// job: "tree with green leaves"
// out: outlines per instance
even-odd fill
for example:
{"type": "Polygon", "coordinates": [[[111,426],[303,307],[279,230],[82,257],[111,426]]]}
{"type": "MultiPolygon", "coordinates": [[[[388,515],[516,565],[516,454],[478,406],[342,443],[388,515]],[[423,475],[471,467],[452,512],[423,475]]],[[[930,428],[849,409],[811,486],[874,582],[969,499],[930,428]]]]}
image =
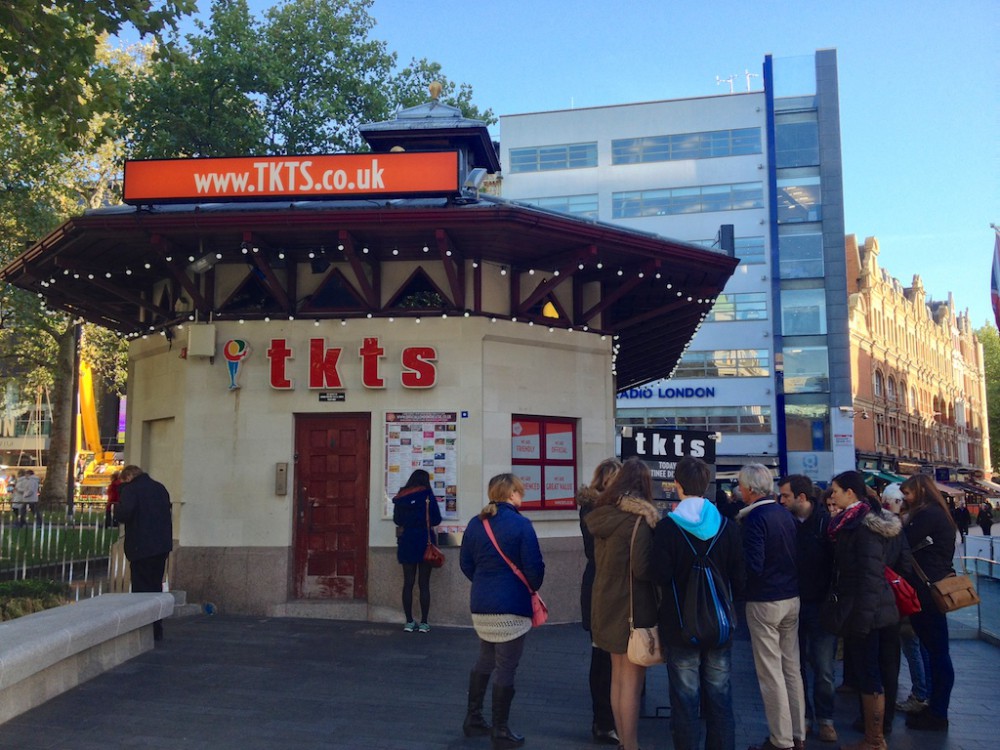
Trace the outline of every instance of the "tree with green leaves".
{"type": "Polygon", "coordinates": [[[155,57],[149,78],[139,80],[126,112],[134,127],[128,154],[134,158],[326,153],[363,150],[365,145],[359,134],[360,124],[388,119],[397,107],[409,107],[427,100],[427,85],[435,79],[443,84],[442,101],[459,107],[467,117],[496,122],[491,109],[480,112],[473,103],[472,86],[449,81],[437,63],[422,59],[396,72],[396,54],[388,51],[385,43],[371,37],[375,23],[369,12],[373,0],[286,0],[268,9],[260,19],[251,15],[246,0],[213,0],[208,22],[196,21],[196,32],[172,40],[170,56],[155,57]]]}
{"type": "Polygon", "coordinates": [[[991,458],[994,467],[1000,467],[1000,334],[995,326],[988,324],[976,331],[976,336],[982,344],[984,353],[987,417],[990,439],[989,443],[991,458]]]}
{"type": "MultiPolygon", "coordinates": [[[[120,132],[125,125],[116,111],[95,113],[76,139],[67,139],[57,123],[37,119],[29,103],[22,102],[9,79],[0,82],[0,156],[6,168],[0,179],[0,263],[6,263],[69,217],[86,209],[120,202],[121,176],[124,139],[107,137],[108,132],[120,132]]],[[[77,353],[77,324],[68,316],[45,308],[43,300],[6,284],[0,287],[0,380],[4,386],[13,382],[25,398],[44,390],[52,407],[52,429],[49,437],[48,468],[41,495],[43,503],[66,503],[74,402],[74,364],[77,353]]],[[[87,337],[97,373],[115,392],[124,391],[124,344],[116,335],[88,326],[94,332],[87,337]]],[[[123,89],[137,73],[143,55],[137,50],[112,50],[102,43],[95,54],[96,64],[106,68],[105,79],[116,77],[123,89]]],[[[84,95],[96,96],[96,90],[83,86],[84,95]]]]}
{"type": "Polygon", "coordinates": [[[116,109],[126,97],[120,79],[98,63],[98,49],[105,38],[132,27],[142,36],[159,37],[165,30],[176,29],[177,20],[197,9],[196,0],[90,0],[71,2],[63,0],[5,0],[0,5],[0,81],[9,88],[8,96],[38,121],[43,121],[66,141],[79,144],[92,125],[94,115],[116,109]]]}

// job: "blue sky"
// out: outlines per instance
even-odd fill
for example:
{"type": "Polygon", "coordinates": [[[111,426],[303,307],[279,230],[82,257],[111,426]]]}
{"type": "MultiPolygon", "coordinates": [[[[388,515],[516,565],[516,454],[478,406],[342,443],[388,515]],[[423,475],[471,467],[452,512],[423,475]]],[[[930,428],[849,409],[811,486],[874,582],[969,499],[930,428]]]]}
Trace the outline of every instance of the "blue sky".
{"type": "MultiPolygon", "coordinates": [[[[989,299],[993,233],[988,224],[1000,222],[1000,9],[996,0],[818,1],[718,0],[696,3],[673,0],[513,0],[461,3],[438,0],[374,0],[370,14],[378,21],[373,34],[399,55],[400,63],[423,57],[439,62],[449,79],[473,85],[475,103],[499,115],[726,93],[730,87],[715,80],[739,73],[738,90],[746,90],[745,70],[760,74],[765,53],[779,59],[808,55],[821,48],[838,49],[846,232],[880,238],[880,264],[907,287],[919,273],[931,298],[944,299],[952,291],[959,311],[968,309],[974,327],[993,320],[989,299]]],[[[275,4],[270,0],[249,0],[257,10],[275,4]]],[[[759,90],[761,78],[752,78],[751,87],[759,90]]]]}

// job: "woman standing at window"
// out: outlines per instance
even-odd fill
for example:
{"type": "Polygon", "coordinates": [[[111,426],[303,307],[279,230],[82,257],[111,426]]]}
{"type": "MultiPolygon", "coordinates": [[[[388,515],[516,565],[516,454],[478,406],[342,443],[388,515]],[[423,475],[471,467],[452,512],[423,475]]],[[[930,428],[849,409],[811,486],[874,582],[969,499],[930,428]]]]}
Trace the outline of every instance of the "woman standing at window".
{"type": "MultiPolygon", "coordinates": [[[[921,568],[928,581],[935,582],[955,573],[952,566],[955,550],[956,526],[938,489],[929,475],[917,474],[906,479],[901,486],[907,513],[904,530],[911,547],[915,563],[921,568]]],[[[915,573],[907,576],[920,598],[922,610],[910,616],[913,630],[928,653],[930,673],[930,693],[927,707],[918,713],[908,714],[906,721],[906,727],[921,730],[944,731],[948,726],[948,712],[954,680],[954,670],[949,651],[949,640],[946,616],[938,610],[933,601],[928,586],[915,573]]]]}
{"type": "Polygon", "coordinates": [[[586,518],[587,526],[594,537],[596,569],[591,614],[591,631],[594,645],[611,654],[611,703],[618,734],[623,750],[638,750],[638,721],[645,668],[629,661],[626,654],[629,636],[630,586],[632,591],[634,627],[654,627],[657,622],[657,591],[651,580],[650,559],[653,531],[660,516],[652,501],[652,488],[649,470],[638,458],[629,458],[599,498],[595,508],[586,518]]]}
{"type": "Polygon", "coordinates": [[[393,499],[393,519],[397,527],[397,560],[402,565],[404,574],[402,594],[402,603],[406,620],[404,631],[426,633],[431,630],[427,622],[430,605],[430,592],[429,581],[432,568],[423,559],[428,540],[436,544],[437,538],[434,528],[441,523],[440,507],[431,488],[429,472],[418,469],[413,472],[406,483],[393,499]],[[413,620],[412,609],[413,589],[418,573],[421,620],[419,625],[413,620]]]}
{"type": "Polygon", "coordinates": [[[494,476],[488,486],[489,503],[468,525],[463,538],[460,557],[461,571],[471,581],[470,604],[473,626],[480,640],[479,658],[470,673],[467,712],[463,727],[465,736],[491,735],[493,750],[521,747],[525,738],[509,728],[508,719],[514,692],[514,677],[523,651],[525,637],[532,627],[532,609],[531,592],[542,585],[545,568],[536,535],[530,521],[521,515],[518,509],[523,501],[524,487],[519,478],[511,473],[494,476]],[[492,727],[483,719],[482,710],[486,689],[492,675],[494,679],[492,695],[492,727]],[[523,575],[531,589],[519,578],[501,554],[500,550],[523,575]]]}

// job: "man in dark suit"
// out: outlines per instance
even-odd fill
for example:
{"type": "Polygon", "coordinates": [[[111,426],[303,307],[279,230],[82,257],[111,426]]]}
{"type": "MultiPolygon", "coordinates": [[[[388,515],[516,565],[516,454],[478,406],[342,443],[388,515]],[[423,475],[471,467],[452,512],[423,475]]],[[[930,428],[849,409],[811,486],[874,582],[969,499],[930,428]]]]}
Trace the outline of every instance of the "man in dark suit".
{"type": "MultiPolygon", "coordinates": [[[[173,547],[171,506],[169,494],[162,484],[154,480],[138,466],[128,465],[121,472],[120,498],[116,511],[116,519],[125,526],[124,552],[130,563],[132,592],[161,592],[167,558],[173,547]]],[[[163,636],[162,620],[154,622],[154,640],[161,640],[163,636]]]]}

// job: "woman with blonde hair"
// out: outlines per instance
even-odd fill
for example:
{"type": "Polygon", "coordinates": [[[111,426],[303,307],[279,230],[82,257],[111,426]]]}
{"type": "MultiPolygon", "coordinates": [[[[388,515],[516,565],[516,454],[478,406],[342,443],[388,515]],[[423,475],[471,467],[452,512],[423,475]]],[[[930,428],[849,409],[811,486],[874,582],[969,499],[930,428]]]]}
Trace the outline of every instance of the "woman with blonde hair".
{"type": "Polygon", "coordinates": [[[514,693],[514,678],[524,647],[525,636],[532,628],[532,593],[542,585],[545,567],[535,532],[530,521],[521,515],[518,509],[523,501],[524,485],[515,474],[506,473],[492,477],[488,487],[489,503],[467,525],[461,548],[460,565],[462,572],[471,582],[470,605],[473,626],[480,640],[479,656],[470,674],[467,709],[463,730],[467,737],[490,735],[493,750],[504,750],[524,745],[524,737],[511,730],[507,722],[514,693]],[[492,704],[492,728],[483,716],[482,710],[486,689],[492,675],[493,679],[492,704]],[[527,581],[527,586],[514,571],[511,564],[517,567],[527,581]]]}
{"type": "Polygon", "coordinates": [[[611,654],[611,704],[621,748],[634,750],[638,749],[638,719],[645,668],[630,662],[626,654],[632,616],[634,627],[654,627],[657,623],[657,596],[651,573],[650,554],[654,529],[659,519],[659,512],[652,503],[652,487],[649,469],[638,458],[629,458],[597,499],[597,507],[587,515],[586,525],[594,537],[596,569],[591,610],[591,628],[594,645],[611,654]]]}
{"type": "MultiPolygon", "coordinates": [[[[587,632],[591,632],[591,617],[592,595],[596,567],[594,551],[594,538],[586,524],[586,517],[596,506],[598,498],[621,469],[622,463],[616,458],[608,458],[597,465],[589,485],[581,487],[576,498],[579,509],[580,525],[587,562],[583,574],[581,589],[581,605],[582,625],[587,632]]],[[[611,689],[611,655],[592,643],[589,677],[593,713],[592,736],[595,743],[602,744],[618,745],[619,739],[616,731],[610,697],[611,689]]]]}

